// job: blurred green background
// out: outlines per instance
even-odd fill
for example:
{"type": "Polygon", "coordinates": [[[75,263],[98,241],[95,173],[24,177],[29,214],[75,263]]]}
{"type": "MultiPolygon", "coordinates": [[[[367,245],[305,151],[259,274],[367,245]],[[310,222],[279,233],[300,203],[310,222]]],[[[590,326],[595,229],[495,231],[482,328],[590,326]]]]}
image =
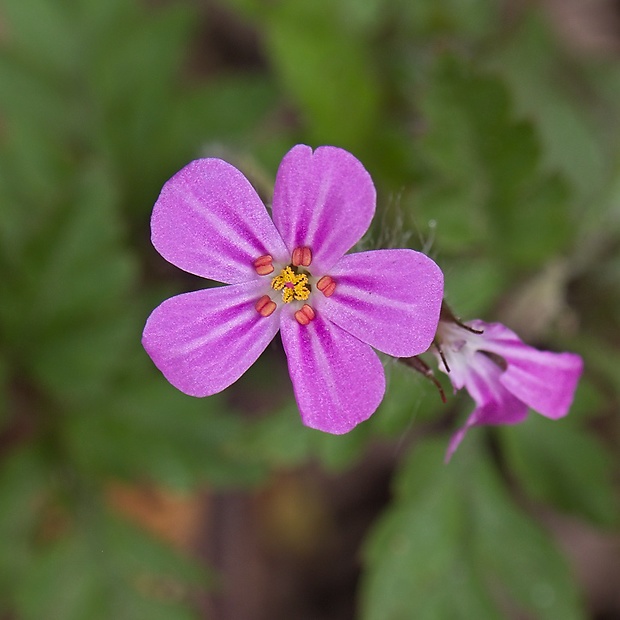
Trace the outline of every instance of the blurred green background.
{"type": "Polygon", "coordinates": [[[611,0],[530,2],[479,0],[210,0],[205,2],[116,0],[0,0],[0,618],[4,620],[126,620],[253,619],[399,620],[620,618],[620,539],[618,532],[620,357],[620,9],[611,0]],[[427,251],[445,271],[447,300],[464,319],[502,320],[539,348],[580,352],[587,368],[570,415],[557,423],[533,415],[519,427],[472,430],[448,467],[442,462],[449,435],[474,406],[465,394],[442,405],[433,385],[388,361],[386,399],[372,419],[344,437],[327,436],[300,426],[281,349],[276,341],[247,376],[219,396],[198,400],[179,393],[160,376],[140,346],[141,329],[150,311],[167,296],[203,286],[203,282],[166,264],[149,244],[149,214],[163,182],[186,163],[199,156],[220,156],[241,168],[268,201],[279,159],[298,142],[336,145],[352,151],[371,172],[379,192],[379,208],[368,246],[408,246],[427,251]]]}

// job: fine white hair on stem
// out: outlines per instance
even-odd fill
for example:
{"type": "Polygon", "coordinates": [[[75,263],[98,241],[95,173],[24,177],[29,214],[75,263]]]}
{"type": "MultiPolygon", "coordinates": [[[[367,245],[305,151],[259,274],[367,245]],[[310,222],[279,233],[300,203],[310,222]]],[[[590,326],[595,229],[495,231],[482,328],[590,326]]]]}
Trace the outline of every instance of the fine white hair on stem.
{"type": "Polygon", "coordinates": [[[412,247],[426,254],[430,253],[435,243],[437,221],[433,219],[429,220],[426,226],[420,227],[416,220],[403,205],[403,191],[396,194],[391,195],[386,204],[378,209],[372,227],[368,232],[356,245],[356,251],[365,251],[373,249],[387,249],[412,247]]]}

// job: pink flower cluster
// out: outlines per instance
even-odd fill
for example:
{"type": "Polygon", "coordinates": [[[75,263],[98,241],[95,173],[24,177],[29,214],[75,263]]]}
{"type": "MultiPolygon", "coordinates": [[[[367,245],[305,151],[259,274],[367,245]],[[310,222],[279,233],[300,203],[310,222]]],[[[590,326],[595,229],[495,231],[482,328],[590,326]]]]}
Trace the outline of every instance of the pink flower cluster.
{"type": "Polygon", "coordinates": [[[283,159],[276,175],[271,216],[248,180],[236,168],[218,158],[193,161],[166,182],[152,212],[152,244],[166,260],[185,271],[226,285],[173,296],[154,309],[144,328],[143,345],[157,367],[176,388],[191,396],[207,396],[220,392],[237,380],[256,360],[279,331],[282,340],[297,404],[304,424],[329,433],[343,434],[373,415],[385,393],[385,372],[375,350],[400,358],[414,357],[428,350],[434,341],[441,349],[440,367],[448,372],[455,390],[466,387],[478,405],[465,425],[451,440],[449,455],[455,450],[467,429],[473,425],[516,423],[526,417],[529,406],[554,419],[567,413],[582,367],[578,355],[540,352],[525,345],[504,325],[472,322],[470,328],[440,319],[443,295],[443,272],[426,255],[406,248],[348,253],[368,229],[375,211],[376,192],[369,174],[355,157],[342,149],[326,146],[313,149],[298,144],[283,159]]]}

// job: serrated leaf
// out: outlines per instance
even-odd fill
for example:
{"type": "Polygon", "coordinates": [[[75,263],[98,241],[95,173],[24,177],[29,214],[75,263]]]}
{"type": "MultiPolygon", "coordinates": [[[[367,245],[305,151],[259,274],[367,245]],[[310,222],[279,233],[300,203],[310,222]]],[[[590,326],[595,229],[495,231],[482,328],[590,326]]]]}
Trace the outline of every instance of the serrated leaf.
{"type": "Polygon", "coordinates": [[[551,176],[541,171],[539,142],[531,124],[514,118],[509,91],[498,76],[478,72],[474,66],[446,55],[436,62],[435,70],[430,74],[421,102],[430,128],[423,139],[427,160],[438,176],[425,186],[433,204],[433,196],[438,207],[438,239],[454,251],[462,252],[475,244],[484,244],[489,252],[501,259],[507,268],[536,266],[565,247],[575,229],[567,215],[569,210],[567,186],[559,176],[551,176]]]}
{"type": "MultiPolygon", "coordinates": [[[[548,534],[514,505],[500,479],[487,462],[479,460],[475,465],[476,484],[472,487],[471,502],[475,526],[478,560],[485,568],[490,586],[494,588],[498,597],[506,596],[518,607],[540,620],[554,620],[558,618],[582,620],[585,616],[581,601],[566,562],[548,534]]],[[[461,461],[469,455],[457,453],[461,461]]]]}
{"type": "Polygon", "coordinates": [[[611,475],[611,458],[599,442],[582,428],[552,421],[532,415],[526,422],[514,427],[501,430],[511,470],[516,474],[523,488],[535,498],[551,503],[557,509],[582,516],[596,523],[609,526],[618,521],[618,503],[611,475]]]}
{"type": "Polygon", "coordinates": [[[364,620],[418,618],[503,618],[505,609],[522,610],[537,619],[565,618],[580,619],[584,617],[565,562],[546,533],[516,508],[487,459],[470,444],[456,455],[448,466],[443,466],[444,442],[427,441],[416,447],[402,469],[396,482],[396,500],[376,526],[365,548],[367,570],[362,586],[362,616],[364,620]]]}
{"type": "Polygon", "coordinates": [[[365,547],[367,570],[362,586],[361,604],[363,620],[403,620],[407,618],[424,618],[430,620],[448,620],[452,618],[500,618],[482,584],[480,572],[464,543],[463,507],[459,481],[442,465],[445,446],[436,443],[420,446],[406,465],[397,484],[398,500],[379,521],[365,547]]]}

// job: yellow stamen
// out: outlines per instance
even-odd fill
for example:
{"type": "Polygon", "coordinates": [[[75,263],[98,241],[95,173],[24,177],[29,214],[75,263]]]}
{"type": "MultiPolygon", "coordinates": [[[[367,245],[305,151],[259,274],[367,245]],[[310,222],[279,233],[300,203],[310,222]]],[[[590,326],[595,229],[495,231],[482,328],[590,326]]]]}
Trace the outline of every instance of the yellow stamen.
{"type": "Polygon", "coordinates": [[[271,285],[273,289],[282,291],[282,298],[284,303],[289,303],[294,300],[303,301],[308,300],[310,293],[308,275],[295,273],[291,267],[287,266],[281,270],[280,274],[273,278],[271,285]]]}

